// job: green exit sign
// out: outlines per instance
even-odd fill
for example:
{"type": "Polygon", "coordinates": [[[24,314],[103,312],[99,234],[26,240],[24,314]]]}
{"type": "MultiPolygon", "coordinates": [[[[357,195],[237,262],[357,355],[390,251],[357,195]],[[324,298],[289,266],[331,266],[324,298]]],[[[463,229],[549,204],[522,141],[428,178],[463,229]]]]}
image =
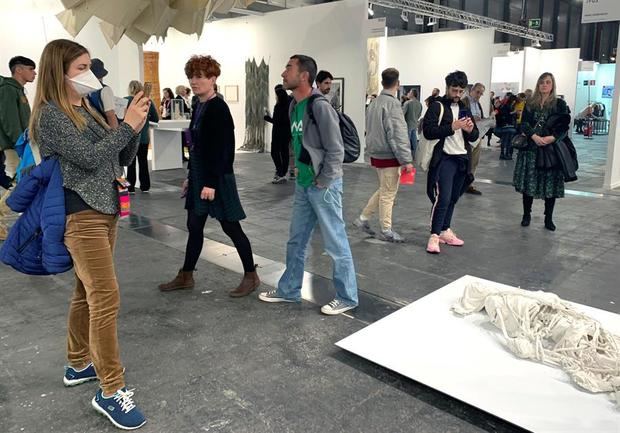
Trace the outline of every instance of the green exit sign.
{"type": "Polygon", "coordinates": [[[532,29],[540,29],[541,27],[541,19],[539,18],[535,18],[533,19],[529,19],[528,23],[528,27],[532,29]]]}

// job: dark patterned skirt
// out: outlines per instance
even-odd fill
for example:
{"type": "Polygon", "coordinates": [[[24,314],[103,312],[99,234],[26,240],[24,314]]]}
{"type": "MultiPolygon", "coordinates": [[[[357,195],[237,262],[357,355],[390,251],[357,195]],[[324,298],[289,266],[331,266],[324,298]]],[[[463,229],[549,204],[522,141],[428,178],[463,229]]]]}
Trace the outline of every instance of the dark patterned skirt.
{"type": "Polygon", "coordinates": [[[225,174],[219,178],[215,190],[215,199],[211,201],[201,199],[200,195],[202,188],[201,186],[195,187],[195,185],[204,185],[201,181],[195,177],[190,169],[189,187],[186,199],[185,209],[190,210],[201,216],[207,215],[218,220],[234,222],[247,218],[241,204],[238,192],[234,173],[225,174]]]}
{"type": "Polygon", "coordinates": [[[531,196],[537,199],[554,198],[564,198],[564,177],[561,169],[540,170],[536,166],[537,149],[527,149],[519,151],[515,165],[513,180],[513,184],[517,192],[531,196]]]}

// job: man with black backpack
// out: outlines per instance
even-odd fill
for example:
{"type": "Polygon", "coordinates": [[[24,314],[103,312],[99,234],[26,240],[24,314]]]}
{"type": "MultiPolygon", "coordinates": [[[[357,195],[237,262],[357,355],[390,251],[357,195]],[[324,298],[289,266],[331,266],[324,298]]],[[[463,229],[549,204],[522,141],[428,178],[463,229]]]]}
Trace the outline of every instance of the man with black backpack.
{"type": "Polygon", "coordinates": [[[103,83],[103,79],[108,73],[104,66],[104,64],[99,58],[93,58],[91,61],[91,70],[100,82],[103,87],[96,91],[89,94],[88,97],[89,101],[94,108],[97,109],[104,118],[110,127],[116,129],[119,125],[118,119],[115,113],[115,99],[114,94],[111,88],[103,83]]]}
{"type": "Polygon", "coordinates": [[[323,314],[336,315],[357,307],[358,301],[358,291],[354,265],[342,215],[342,168],[345,152],[340,118],[327,99],[312,87],[317,71],[316,62],[310,57],[303,55],[293,55],[282,74],[284,87],[293,92],[294,99],[289,110],[295,162],[298,171],[289,240],[287,244],[286,269],[278,283],[276,290],[261,293],[258,298],[266,302],[300,302],[306,249],[317,221],[320,227],[326,252],[332,257],[334,267],[333,280],[336,290],[335,299],[320,309],[323,314]]]}

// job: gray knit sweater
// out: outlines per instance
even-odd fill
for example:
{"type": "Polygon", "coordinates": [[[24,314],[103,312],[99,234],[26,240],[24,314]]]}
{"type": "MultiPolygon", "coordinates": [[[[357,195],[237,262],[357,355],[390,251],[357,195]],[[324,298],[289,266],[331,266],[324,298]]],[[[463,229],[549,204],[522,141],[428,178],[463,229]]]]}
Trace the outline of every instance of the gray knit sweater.
{"type": "Polygon", "coordinates": [[[123,122],[117,130],[106,130],[82,107],[77,108],[78,112],[87,119],[87,127],[81,132],[63,111],[52,105],[45,105],[42,109],[38,129],[39,137],[38,142],[42,157],[57,155],[60,161],[64,187],[76,192],[91,208],[104,214],[114,215],[119,212],[118,194],[114,179],[123,174],[122,166],[128,166],[136,155],[140,136],[127,124],[123,122]]]}

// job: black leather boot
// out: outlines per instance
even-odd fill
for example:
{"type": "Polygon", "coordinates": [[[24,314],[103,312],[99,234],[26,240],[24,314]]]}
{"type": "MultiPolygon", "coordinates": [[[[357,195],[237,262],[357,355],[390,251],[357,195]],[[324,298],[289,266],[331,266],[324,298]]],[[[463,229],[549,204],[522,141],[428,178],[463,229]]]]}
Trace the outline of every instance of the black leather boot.
{"type": "Polygon", "coordinates": [[[551,231],[555,231],[556,227],[553,222],[552,218],[555,204],[555,198],[549,198],[545,199],[545,223],[544,221],[545,228],[551,231]]]}
{"type": "Polygon", "coordinates": [[[521,226],[526,227],[530,225],[531,219],[531,213],[533,201],[533,197],[523,194],[523,217],[521,222],[521,226]]]}

